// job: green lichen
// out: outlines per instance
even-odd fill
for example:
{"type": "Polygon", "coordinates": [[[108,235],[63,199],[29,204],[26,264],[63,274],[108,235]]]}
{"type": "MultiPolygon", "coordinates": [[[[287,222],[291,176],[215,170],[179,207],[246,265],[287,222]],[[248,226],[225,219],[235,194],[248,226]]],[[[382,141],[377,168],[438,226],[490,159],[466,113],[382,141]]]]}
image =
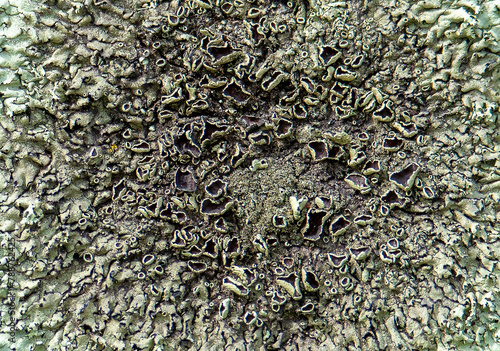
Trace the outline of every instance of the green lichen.
{"type": "Polygon", "coordinates": [[[45,1],[35,4],[25,1],[1,1],[0,60],[0,178],[1,296],[3,303],[0,348],[67,350],[206,350],[210,349],[427,350],[494,350],[500,337],[497,312],[499,208],[499,61],[500,20],[495,1],[413,1],[409,2],[253,1],[45,1]],[[13,325],[15,338],[8,341],[6,325],[13,325]]]}

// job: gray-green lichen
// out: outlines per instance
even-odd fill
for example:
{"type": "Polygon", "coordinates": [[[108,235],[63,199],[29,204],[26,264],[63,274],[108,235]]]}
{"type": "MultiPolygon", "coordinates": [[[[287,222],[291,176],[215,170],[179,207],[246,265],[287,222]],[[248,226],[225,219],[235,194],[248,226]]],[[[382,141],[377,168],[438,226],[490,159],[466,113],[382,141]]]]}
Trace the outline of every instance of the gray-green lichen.
{"type": "Polygon", "coordinates": [[[497,350],[500,338],[499,239],[500,138],[498,134],[500,62],[500,18],[497,1],[325,1],[202,0],[146,1],[129,0],[41,1],[4,0],[0,2],[0,94],[0,271],[1,323],[0,347],[30,350],[497,350]]]}

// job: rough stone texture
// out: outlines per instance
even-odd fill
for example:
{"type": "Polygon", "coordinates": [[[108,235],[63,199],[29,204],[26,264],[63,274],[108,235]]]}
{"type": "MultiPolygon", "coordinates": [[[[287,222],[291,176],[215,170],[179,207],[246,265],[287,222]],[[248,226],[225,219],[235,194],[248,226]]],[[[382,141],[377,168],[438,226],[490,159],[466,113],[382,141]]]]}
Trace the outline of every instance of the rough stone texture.
{"type": "Polygon", "coordinates": [[[15,348],[25,350],[497,350],[500,336],[498,315],[500,242],[498,221],[500,177],[498,124],[500,65],[500,18],[496,1],[378,1],[362,2],[234,0],[114,1],[109,0],[20,2],[0,1],[2,51],[0,55],[0,196],[1,348],[10,345],[8,332],[13,328],[15,348]]]}

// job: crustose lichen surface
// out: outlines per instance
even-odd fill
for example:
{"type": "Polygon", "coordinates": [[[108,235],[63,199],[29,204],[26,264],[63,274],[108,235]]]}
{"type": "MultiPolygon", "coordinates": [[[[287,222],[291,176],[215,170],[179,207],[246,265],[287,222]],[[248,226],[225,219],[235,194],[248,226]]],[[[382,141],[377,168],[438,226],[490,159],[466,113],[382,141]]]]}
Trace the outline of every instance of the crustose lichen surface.
{"type": "Polygon", "coordinates": [[[0,57],[0,209],[2,322],[1,347],[8,347],[10,326],[15,329],[14,347],[25,350],[497,350],[500,334],[498,217],[500,178],[498,121],[500,68],[500,17],[498,1],[317,1],[209,0],[140,1],[136,0],[27,1],[1,0],[0,57]]]}

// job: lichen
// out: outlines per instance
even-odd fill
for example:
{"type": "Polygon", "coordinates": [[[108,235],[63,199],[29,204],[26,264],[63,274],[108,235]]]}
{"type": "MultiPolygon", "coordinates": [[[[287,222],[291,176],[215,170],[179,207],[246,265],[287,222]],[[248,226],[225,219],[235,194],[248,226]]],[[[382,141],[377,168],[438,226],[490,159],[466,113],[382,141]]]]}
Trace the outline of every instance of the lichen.
{"type": "Polygon", "coordinates": [[[0,93],[0,235],[1,309],[0,348],[66,350],[206,350],[210,349],[427,350],[494,350],[500,339],[497,308],[500,251],[499,236],[500,140],[499,134],[500,24],[496,1],[333,2],[329,1],[194,0],[40,1],[5,0],[0,2],[0,93]]]}

